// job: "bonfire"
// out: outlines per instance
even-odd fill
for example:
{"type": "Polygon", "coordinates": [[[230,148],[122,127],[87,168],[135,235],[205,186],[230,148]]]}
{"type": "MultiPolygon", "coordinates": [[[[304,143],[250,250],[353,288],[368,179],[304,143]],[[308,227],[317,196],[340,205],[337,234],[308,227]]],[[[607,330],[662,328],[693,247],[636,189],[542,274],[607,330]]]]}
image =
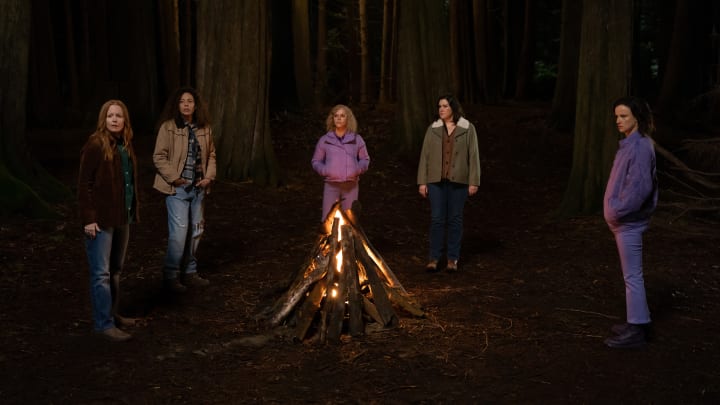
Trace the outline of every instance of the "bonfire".
{"type": "Polygon", "coordinates": [[[341,334],[345,332],[352,336],[365,334],[366,323],[376,322],[384,328],[397,327],[399,319],[393,305],[400,307],[414,316],[422,317],[425,313],[403,287],[382,257],[372,245],[359,223],[359,205],[356,201],[351,210],[343,211],[338,201],[333,207],[323,223],[321,231],[307,259],[274,305],[262,311],[259,318],[268,320],[272,327],[285,326],[291,328],[293,339],[304,340],[316,332],[319,342],[339,341],[341,334]]]}

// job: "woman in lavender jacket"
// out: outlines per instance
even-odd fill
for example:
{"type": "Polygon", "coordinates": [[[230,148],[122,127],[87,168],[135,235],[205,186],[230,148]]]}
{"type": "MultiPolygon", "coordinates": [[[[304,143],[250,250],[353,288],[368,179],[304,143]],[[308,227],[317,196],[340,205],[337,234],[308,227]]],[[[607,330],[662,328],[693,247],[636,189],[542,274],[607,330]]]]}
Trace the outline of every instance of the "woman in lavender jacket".
{"type": "Polygon", "coordinates": [[[616,101],[613,105],[618,130],[626,136],[620,140],[604,196],[604,217],[615,238],[625,284],[626,306],[626,323],[615,325],[611,328],[613,335],[604,341],[607,346],[615,348],[633,348],[643,346],[646,341],[646,333],[651,321],[645,292],[642,261],[642,234],[647,228],[652,214],[656,208],[658,196],[658,187],[656,173],[656,161],[653,142],[650,137],[655,130],[653,117],[648,105],[644,100],[634,97],[625,97],[616,101]]]}
{"type": "Polygon", "coordinates": [[[343,211],[351,208],[353,201],[358,200],[359,184],[359,176],[368,170],[370,158],[363,138],[357,134],[357,122],[350,108],[344,105],[336,105],[330,111],[326,120],[327,133],[320,138],[316,146],[311,163],[314,170],[324,178],[324,189],[321,221],[325,220],[332,206],[336,201],[341,200],[343,211]]]}

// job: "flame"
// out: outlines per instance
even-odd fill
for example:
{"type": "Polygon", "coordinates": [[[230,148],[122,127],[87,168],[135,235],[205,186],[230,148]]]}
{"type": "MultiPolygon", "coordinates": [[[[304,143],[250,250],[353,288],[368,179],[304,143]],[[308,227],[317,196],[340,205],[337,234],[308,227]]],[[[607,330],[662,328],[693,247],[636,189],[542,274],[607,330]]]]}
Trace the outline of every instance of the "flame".
{"type": "MultiPolygon", "coordinates": [[[[341,213],[339,208],[336,208],[334,217],[339,220],[338,224],[338,228],[337,237],[338,242],[342,242],[342,232],[340,231],[345,223],[344,219],[341,213]]],[[[336,270],[338,273],[342,273],[343,259],[342,249],[341,248],[335,257],[336,259],[336,270]]]]}

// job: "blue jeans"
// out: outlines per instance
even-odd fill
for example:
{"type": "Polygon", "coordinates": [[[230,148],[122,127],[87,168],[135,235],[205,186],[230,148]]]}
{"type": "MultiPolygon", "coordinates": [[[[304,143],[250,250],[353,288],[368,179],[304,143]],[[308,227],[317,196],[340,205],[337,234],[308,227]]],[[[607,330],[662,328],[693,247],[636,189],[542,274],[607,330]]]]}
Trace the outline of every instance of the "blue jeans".
{"type": "Polygon", "coordinates": [[[113,295],[119,293],[111,285],[111,277],[119,279],[119,275],[123,268],[129,239],[129,225],[107,228],[97,232],[95,239],[85,238],[85,245],[89,265],[90,281],[90,293],[92,308],[93,326],[96,331],[102,331],[115,326],[112,311],[114,299],[113,295]]]}
{"type": "Polygon", "coordinates": [[[189,191],[182,187],[176,187],[176,194],[166,196],[166,203],[168,218],[168,247],[163,270],[165,279],[176,279],[180,272],[188,274],[197,273],[197,262],[195,254],[204,230],[204,188],[191,187],[189,191]]]}
{"type": "Polygon", "coordinates": [[[463,230],[463,209],[468,196],[468,185],[446,181],[441,182],[428,184],[428,197],[430,201],[431,209],[430,242],[430,260],[437,260],[441,257],[444,250],[446,237],[447,235],[447,260],[459,260],[463,230]]]}
{"type": "Polygon", "coordinates": [[[625,286],[626,306],[627,323],[638,324],[645,324],[651,322],[650,314],[647,302],[644,281],[642,259],[642,235],[648,226],[648,222],[640,222],[638,223],[629,223],[618,225],[611,225],[610,228],[614,235],[620,259],[625,286]]]}

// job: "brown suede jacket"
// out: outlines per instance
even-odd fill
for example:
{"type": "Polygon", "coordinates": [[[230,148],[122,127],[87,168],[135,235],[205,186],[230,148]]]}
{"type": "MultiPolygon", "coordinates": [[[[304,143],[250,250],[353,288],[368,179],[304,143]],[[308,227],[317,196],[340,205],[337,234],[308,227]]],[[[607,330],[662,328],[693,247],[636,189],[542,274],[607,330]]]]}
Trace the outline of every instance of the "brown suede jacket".
{"type": "MultiPolygon", "coordinates": [[[[101,147],[100,135],[92,134],[82,149],[79,171],[77,193],[79,214],[82,225],[97,223],[100,228],[105,228],[128,224],[128,217],[125,210],[124,181],[122,170],[122,160],[113,139],[111,142],[114,152],[112,160],[106,160],[101,147]]],[[[137,172],[137,162],[133,160],[134,194],[134,222],[139,222],[139,206],[137,172]]]]}

